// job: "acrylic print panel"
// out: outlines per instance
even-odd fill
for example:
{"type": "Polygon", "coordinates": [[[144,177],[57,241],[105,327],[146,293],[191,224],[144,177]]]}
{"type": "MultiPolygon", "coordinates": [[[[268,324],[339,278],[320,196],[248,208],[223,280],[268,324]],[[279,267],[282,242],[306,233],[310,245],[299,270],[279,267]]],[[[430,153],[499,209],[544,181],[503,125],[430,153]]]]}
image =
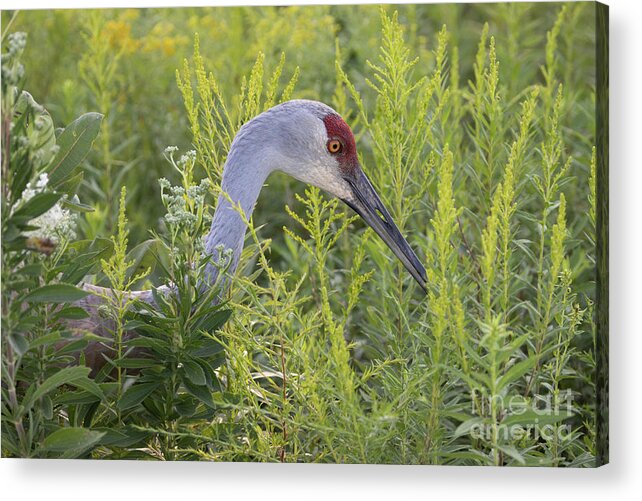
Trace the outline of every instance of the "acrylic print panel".
{"type": "Polygon", "coordinates": [[[468,4],[2,11],[2,453],[4,457],[588,467],[608,462],[608,9],[599,3],[468,4]]]}

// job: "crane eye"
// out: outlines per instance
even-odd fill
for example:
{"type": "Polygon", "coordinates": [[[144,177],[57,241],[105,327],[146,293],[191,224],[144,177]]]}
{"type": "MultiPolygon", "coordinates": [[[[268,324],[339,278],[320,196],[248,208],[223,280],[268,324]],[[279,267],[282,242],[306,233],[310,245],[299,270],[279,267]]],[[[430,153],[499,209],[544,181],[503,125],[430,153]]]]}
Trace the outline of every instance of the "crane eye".
{"type": "Polygon", "coordinates": [[[327,146],[328,151],[332,154],[336,154],[339,153],[342,149],[342,143],[338,140],[334,139],[328,141],[327,146]]]}

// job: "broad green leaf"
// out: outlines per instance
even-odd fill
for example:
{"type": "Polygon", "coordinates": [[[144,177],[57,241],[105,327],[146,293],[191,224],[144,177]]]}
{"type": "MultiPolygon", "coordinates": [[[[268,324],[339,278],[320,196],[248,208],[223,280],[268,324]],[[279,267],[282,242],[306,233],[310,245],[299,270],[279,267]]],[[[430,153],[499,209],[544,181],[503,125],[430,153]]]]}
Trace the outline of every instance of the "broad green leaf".
{"type": "Polygon", "coordinates": [[[68,405],[89,404],[94,403],[100,401],[100,398],[85,390],[78,391],[66,391],[55,397],[55,401],[56,405],[68,405]]]}
{"type": "Polygon", "coordinates": [[[158,249],[162,247],[162,245],[160,241],[156,239],[149,239],[134,247],[127,255],[127,262],[132,262],[132,264],[127,271],[127,279],[131,279],[135,274],[146,271],[148,269],[153,269],[156,263],[156,256],[158,249]]]}
{"type": "Polygon", "coordinates": [[[480,417],[476,417],[466,420],[458,426],[454,433],[454,437],[458,437],[469,434],[475,427],[479,426],[483,426],[485,422],[484,418],[480,417]]]}
{"type": "Polygon", "coordinates": [[[222,352],[224,348],[219,342],[208,338],[206,338],[201,340],[198,348],[190,352],[190,354],[196,357],[200,357],[207,358],[222,352]]]}
{"type": "Polygon", "coordinates": [[[80,307],[76,306],[68,306],[63,308],[56,313],[56,318],[73,319],[83,319],[89,317],[89,313],[84,309],[80,307]]]}
{"type": "Polygon", "coordinates": [[[496,391],[499,392],[509,384],[515,381],[531,370],[537,362],[537,356],[532,356],[515,364],[508,369],[502,376],[498,378],[496,386],[496,391]]]}
{"type": "Polygon", "coordinates": [[[158,360],[151,358],[144,358],[126,357],[119,360],[113,361],[113,365],[124,369],[139,369],[160,366],[160,364],[158,360]]]}
{"type": "Polygon", "coordinates": [[[149,324],[141,320],[130,320],[124,324],[123,329],[127,331],[134,330],[141,328],[146,328],[149,324]]]}
{"type": "Polygon", "coordinates": [[[7,249],[8,250],[23,250],[25,247],[25,239],[22,235],[22,230],[16,225],[18,224],[16,221],[10,220],[7,227],[4,231],[2,235],[2,242],[7,249]]]}
{"type": "Polygon", "coordinates": [[[148,337],[138,337],[127,341],[127,347],[137,347],[148,348],[155,351],[159,353],[169,353],[169,345],[165,342],[161,340],[148,337]]]}
{"type": "Polygon", "coordinates": [[[29,344],[21,333],[17,332],[11,332],[8,337],[9,342],[12,348],[18,355],[22,356],[27,352],[29,348],[29,344]]]}
{"type": "Polygon", "coordinates": [[[154,382],[150,383],[143,383],[135,384],[125,391],[120,400],[118,401],[117,406],[120,410],[126,410],[139,404],[159,386],[160,382],[154,382]]]}
{"type": "MultiPolygon", "coordinates": [[[[58,348],[56,353],[61,356],[69,354],[74,354],[86,347],[88,343],[90,338],[90,334],[86,334],[81,337],[74,336],[74,338],[72,341],[69,337],[65,343],[60,343],[63,345],[58,348]]],[[[94,338],[97,339],[98,337],[94,338]]]]}
{"type": "Polygon", "coordinates": [[[82,182],[84,178],[84,171],[80,170],[74,174],[58,184],[56,187],[57,192],[66,194],[70,197],[78,193],[78,188],[82,182]]]}
{"type": "Polygon", "coordinates": [[[121,447],[129,447],[135,444],[143,441],[149,436],[148,432],[125,427],[118,430],[98,427],[94,429],[105,433],[105,435],[101,438],[100,443],[104,445],[111,445],[121,447]]]}
{"type": "Polygon", "coordinates": [[[473,461],[477,464],[484,464],[488,462],[488,457],[480,451],[472,450],[467,451],[459,451],[448,453],[443,454],[443,458],[452,459],[473,461]]]}
{"type": "Polygon", "coordinates": [[[113,251],[113,242],[107,238],[98,238],[98,237],[92,240],[88,239],[75,241],[69,244],[69,248],[78,251],[77,257],[85,259],[84,256],[89,255],[93,256],[94,253],[98,252],[102,253],[98,256],[102,259],[108,259],[113,251]]]}
{"type": "Polygon", "coordinates": [[[61,202],[62,207],[77,212],[81,212],[86,213],[96,211],[92,206],[84,204],[79,202],[74,202],[66,199],[61,202]]]}
{"type": "Polygon", "coordinates": [[[90,370],[88,367],[67,367],[61,369],[47,379],[39,386],[32,386],[25,397],[22,404],[25,412],[29,410],[38,399],[59,387],[65,384],[77,385],[75,384],[83,379],[87,381],[90,370]]]}
{"type": "Polygon", "coordinates": [[[524,458],[514,446],[510,445],[503,445],[498,447],[498,449],[508,456],[514,459],[524,466],[525,462],[524,458]]]}
{"type": "MultiPolygon", "coordinates": [[[[24,125],[24,129],[25,135],[34,150],[38,150],[41,155],[39,162],[43,165],[48,164],[54,154],[54,147],[56,143],[55,130],[51,116],[43,106],[36,102],[30,93],[23,90],[19,96],[15,105],[16,114],[26,118],[24,125]]],[[[14,121],[14,130],[21,130],[14,121]]]]}
{"type": "Polygon", "coordinates": [[[53,207],[61,197],[62,195],[58,193],[46,192],[42,193],[38,193],[31,198],[19,209],[14,213],[13,218],[24,218],[26,221],[34,219],[43,214],[53,207]]]}
{"type": "Polygon", "coordinates": [[[516,353],[515,352],[533,335],[529,332],[517,337],[507,345],[501,349],[500,353],[497,356],[497,363],[499,364],[504,362],[516,353]]]}
{"type": "Polygon", "coordinates": [[[51,398],[47,394],[41,398],[40,403],[40,409],[45,419],[50,420],[53,418],[53,403],[51,398]]]}
{"type": "Polygon", "coordinates": [[[175,406],[176,410],[181,416],[186,417],[190,417],[194,415],[199,405],[199,401],[191,395],[181,394],[179,398],[175,402],[175,406]]]}
{"type": "Polygon", "coordinates": [[[35,303],[64,303],[78,301],[91,293],[69,284],[60,283],[58,284],[45,285],[31,292],[24,297],[24,301],[35,303]]]}
{"type": "Polygon", "coordinates": [[[60,332],[53,332],[36,337],[29,343],[29,349],[33,349],[42,346],[48,346],[53,345],[57,343],[61,340],[61,336],[60,332]]]}
{"type": "Polygon", "coordinates": [[[183,369],[187,378],[194,384],[200,386],[205,385],[206,381],[205,375],[203,369],[199,364],[191,360],[183,361],[183,369]]]}
{"type": "Polygon", "coordinates": [[[67,453],[66,457],[76,457],[97,443],[106,433],[100,432],[85,428],[77,427],[70,427],[68,428],[62,428],[55,431],[46,437],[43,442],[43,448],[48,451],[53,452],[60,452],[67,453]]]}
{"type": "Polygon", "coordinates": [[[78,252],[74,258],[68,265],[60,279],[61,282],[75,283],[82,279],[85,275],[95,272],[94,270],[100,265],[100,260],[109,258],[113,252],[113,243],[110,239],[99,238],[92,240],[86,240],[75,242],[69,246],[78,252]]]}
{"type": "Polygon", "coordinates": [[[187,391],[192,395],[209,407],[215,409],[216,405],[212,397],[212,394],[206,386],[201,386],[195,385],[189,382],[189,380],[183,380],[184,385],[187,391]]]}
{"type": "Polygon", "coordinates": [[[101,387],[93,380],[88,378],[86,379],[80,379],[75,382],[74,385],[88,392],[102,400],[106,397],[101,387]]]}
{"type": "Polygon", "coordinates": [[[41,263],[32,263],[34,264],[27,265],[21,268],[19,271],[20,274],[35,277],[40,277],[43,268],[41,263]]]}
{"type": "Polygon", "coordinates": [[[212,314],[209,314],[199,321],[197,328],[201,329],[207,332],[211,333],[226,323],[230,316],[233,311],[229,309],[225,309],[212,314]]]}
{"type": "Polygon", "coordinates": [[[553,424],[569,418],[573,415],[563,410],[556,412],[552,409],[550,411],[546,410],[535,411],[533,410],[527,410],[522,413],[509,415],[501,421],[501,426],[526,425],[540,425],[553,424]]]}
{"type": "Polygon", "coordinates": [[[103,118],[102,114],[92,112],[83,115],[67,126],[58,138],[57,142],[60,149],[49,169],[49,181],[51,186],[55,187],[60,183],[73,175],[75,170],[89,152],[99,132],[101,123],[103,118]]]}

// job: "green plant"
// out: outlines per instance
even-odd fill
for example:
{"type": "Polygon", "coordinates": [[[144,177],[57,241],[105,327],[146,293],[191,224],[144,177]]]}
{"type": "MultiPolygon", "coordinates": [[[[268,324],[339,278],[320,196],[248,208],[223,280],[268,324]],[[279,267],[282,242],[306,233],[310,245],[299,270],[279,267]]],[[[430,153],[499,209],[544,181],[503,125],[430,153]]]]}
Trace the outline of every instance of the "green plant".
{"type": "MultiPolygon", "coordinates": [[[[490,464],[583,464],[586,452],[576,439],[584,432],[563,433],[571,423],[577,425],[572,354],[582,326],[583,312],[568,269],[567,200],[561,190],[568,181],[571,160],[561,161],[566,144],[559,127],[562,116],[562,92],[549,110],[538,86],[516,89],[519,99],[504,99],[495,40],[484,28],[469,90],[458,88],[458,78],[444,78],[449,73],[446,29],[438,34],[432,73],[422,77],[411,71],[418,63],[411,58],[398,19],[383,12],[381,65],[371,64],[376,105],[370,117],[367,102],[338,64],[338,84],[334,99],[343,110],[349,107],[342,94],[344,88],[356,104],[357,130],[365,162],[376,184],[382,189],[402,227],[420,229],[431,287],[427,303],[408,290],[401,273],[382,259],[386,250],[367,233],[351,236],[344,230],[352,224],[310,190],[300,201],[307,216],[288,210],[307,238],[288,225],[286,243],[277,249],[300,274],[285,278],[291,285],[288,291],[264,259],[258,259],[269,280],[259,288],[241,280],[248,307],[236,302],[239,323],[227,329],[229,364],[226,380],[234,396],[230,420],[241,410],[243,417],[220,442],[221,450],[235,443],[237,448],[210,457],[301,460],[308,450],[308,460],[490,464]],[[367,249],[375,264],[376,281],[361,280],[356,288],[346,279],[368,264],[361,249],[367,249]],[[359,250],[353,263],[339,255],[341,241],[359,250]],[[467,136],[452,134],[462,123],[471,125],[467,136]],[[554,412],[547,414],[539,407],[550,396],[554,412]],[[544,438],[536,435],[537,425],[555,433],[544,438]],[[348,268],[330,279],[329,269],[348,268]],[[539,159],[531,145],[542,142],[539,159]],[[364,316],[355,297],[368,307],[364,316]],[[260,326],[250,331],[242,325],[260,326]]],[[[556,37],[554,29],[548,40],[550,52],[556,37]]]]}
{"type": "Polygon", "coordinates": [[[89,369],[82,366],[65,366],[78,357],[87,340],[85,336],[70,337],[70,331],[63,326],[68,319],[83,318],[87,313],[72,304],[88,294],[75,286],[81,278],[75,256],[84,258],[85,272],[95,266],[100,251],[90,253],[82,251],[97,246],[97,242],[75,242],[73,211],[88,210],[73,195],[80,181],[78,170],[97,133],[102,117],[97,114],[85,114],[56,135],[51,117],[23,88],[24,68],[20,60],[27,40],[24,32],[7,36],[7,49],[2,55],[2,152],[2,382],[2,431],[3,455],[27,457],[77,457],[95,444],[104,434],[90,429],[70,427],[63,417],[67,407],[61,391],[62,387],[73,387],[101,397],[102,389],[88,377],[89,369]]]}

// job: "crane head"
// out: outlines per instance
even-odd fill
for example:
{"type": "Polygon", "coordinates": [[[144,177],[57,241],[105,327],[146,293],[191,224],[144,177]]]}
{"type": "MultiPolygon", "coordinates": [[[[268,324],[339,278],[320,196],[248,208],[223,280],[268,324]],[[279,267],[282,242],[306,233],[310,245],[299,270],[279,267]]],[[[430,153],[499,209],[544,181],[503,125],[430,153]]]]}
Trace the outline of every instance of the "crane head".
{"type": "Polygon", "coordinates": [[[272,149],[278,159],[275,163],[276,168],[304,182],[315,186],[339,198],[355,211],[377,234],[388,246],[422,288],[427,291],[426,271],[407,241],[402,235],[380,197],[360,165],[354,136],[349,126],[333,109],[319,102],[303,100],[295,100],[276,106],[270,118],[270,112],[265,113],[270,124],[272,149]]]}

